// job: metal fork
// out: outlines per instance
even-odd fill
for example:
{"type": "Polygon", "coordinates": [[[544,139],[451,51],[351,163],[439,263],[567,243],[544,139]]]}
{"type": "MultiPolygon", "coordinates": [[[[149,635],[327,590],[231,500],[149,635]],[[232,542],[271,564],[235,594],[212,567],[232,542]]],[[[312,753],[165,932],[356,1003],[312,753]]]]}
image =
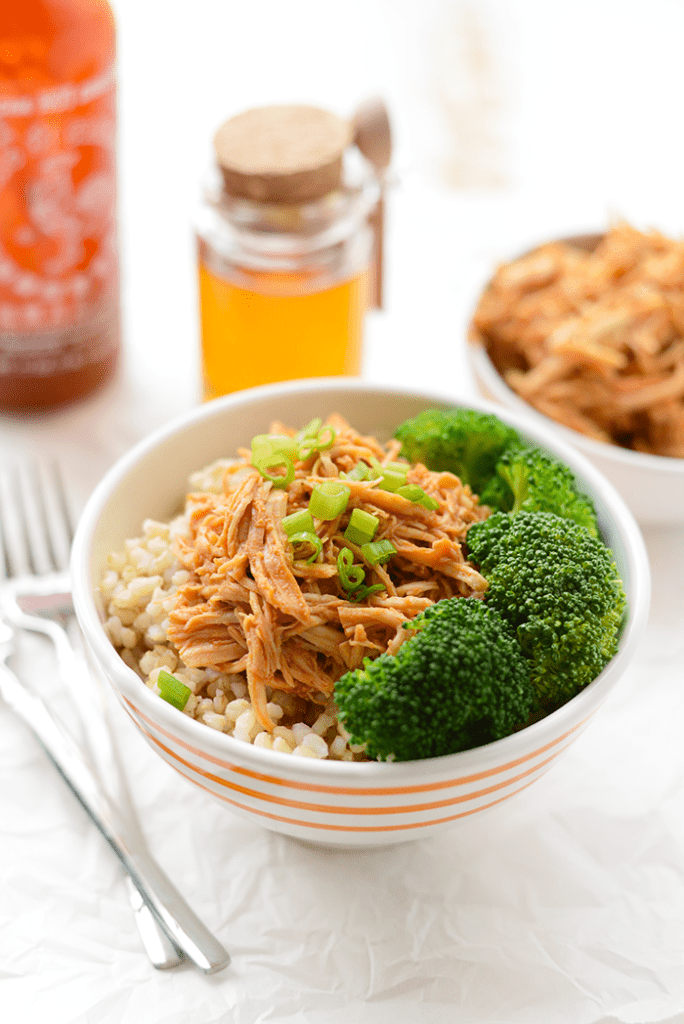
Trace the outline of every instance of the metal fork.
{"type": "Polygon", "coordinates": [[[36,693],[24,689],[3,665],[1,692],[37,735],[56,767],[119,857],[125,869],[129,895],[143,942],[154,965],[161,968],[177,966],[183,953],[206,973],[213,973],[230,963],[226,950],[197,917],[148,852],[135,812],[108,718],[109,689],[86,662],[76,628],[67,567],[72,533],[70,517],[57,467],[37,464],[0,472],[0,571],[4,547],[5,579],[0,585],[0,615],[6,620],[0,630],[0,659],[6,662],[13,652],[12,626],[48,635],[55,647],[60,678],[78,698],[78,705],[88,707],[86,738],[92,740],[90,759],[48,710],[36,693]],[[95,760],[109,786],[105,789],[91,761],[95,760]]]}
{"type": "MultiPolygon", "coordinates": [[[[29,727],[40,742],[53,765],[90,815],[94,817],[99,798],[98,789],[93,787],[93,778],[83,751],[50,713],[41,699],[25,687],[9,664],[15,653],[15,630],[5,621],[0,619],[0,694],[6,703],[29,727]]],[[[178,965],[184,960],[182,955],[158,924],[129,875],[125,874],[129,897],[138,929],[153,966],[159,969],[167,969],[178,965]]]]}

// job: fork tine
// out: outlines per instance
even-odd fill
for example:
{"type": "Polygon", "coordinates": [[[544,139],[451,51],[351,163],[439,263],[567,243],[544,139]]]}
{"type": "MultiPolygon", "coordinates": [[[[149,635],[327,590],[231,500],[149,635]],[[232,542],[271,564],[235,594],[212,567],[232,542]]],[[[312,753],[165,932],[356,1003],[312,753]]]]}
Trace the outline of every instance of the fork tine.
{"type": "Polygon", "coordinates": [[[69,511],[58,465],[41,461],[37,461],[3,469],[0,475],[0,524],[6,576],[39,575],[68,567],[70,547],[73,533],[69,511]]]}
{"type": "Polygon", "coordinates": [[[9,568],[7,552],[8,548],[8,541],[3,503],[4,481],[6,470],[0,468],[0,580],[6,580],[9,575],[9,568]]]}
{"type": "Polygon", "coordinates": [[[72,522],[59,465],[55,462],[41,462],[36,464],[36,472],[33,480],[36,485],[35,505],[42,510],[42,519],[39,532],[47,541],[50,549],[51,567],[60,570],[68,568],[73,531],[72,522]]]}
{"type": "Polygon", "coordinates": [[[29,463],[18,469],[15,497],[23,514],[24,533],[28,558],[31,570],[35,575],[41,575],[54,569],[47,531],[44,521],[44,510],[37,477],[37,464],[29,463]]]}
{"type": "Polygon", "coordinates": [[[25,575],[31,571],[25,532],[25,526],[19,503],[16,496],[20,485],[16,466],[4,467],[0,475],[0,529],[2,536],[3,558],[3,573],[5,577],[25,575]]]}

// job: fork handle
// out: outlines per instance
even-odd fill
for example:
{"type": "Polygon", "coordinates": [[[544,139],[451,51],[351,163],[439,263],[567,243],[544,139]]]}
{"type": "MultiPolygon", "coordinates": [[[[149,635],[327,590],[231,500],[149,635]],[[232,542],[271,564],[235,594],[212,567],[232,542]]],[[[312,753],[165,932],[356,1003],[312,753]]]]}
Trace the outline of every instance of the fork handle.
{"type": "Polygon", "coordinates": [[[41,743],[48,757],[121,861],[145,903],[153,912],[170,939],[207,975],[222,969],[231,961],[227,951],[191,909],[174,885],[143,845],[136,843],[135,837],[129,834],[117,808],[100,785],[82,752],[70,737],[62,730],[39,697],[25,689],[8,667],[0,662],[0,692],[8,705],[21,717],[41,743]]]}
{"type": "Polygon", "coordinates": [[[122,874],[138,931],[149,958],[154,967],[159,970],[166,970],[174,968],[186,961],[184,955],[170,939],[155,915],[144,901],[129,874],[124,870],[122,874]]]}

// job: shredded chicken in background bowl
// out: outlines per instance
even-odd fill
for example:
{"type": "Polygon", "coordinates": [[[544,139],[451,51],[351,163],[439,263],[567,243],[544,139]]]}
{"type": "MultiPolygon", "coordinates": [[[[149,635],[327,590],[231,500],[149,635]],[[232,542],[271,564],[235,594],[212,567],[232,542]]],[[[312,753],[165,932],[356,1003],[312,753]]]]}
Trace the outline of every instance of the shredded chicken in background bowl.
{"type": "MultiPolygon", "coordinates": [[[[454,596],[482,596],[488,584],[463,553],[467,528],[490,514],[452,472],[432,472],[420,464],[405,464],[406,484],[424,492],[428,506],[378,486],[378,479],[354,479],[349,476],[359,465],[396,466],[402,442],[363,437],[341,418],[333,415],[325,422],[335,432],[332,446],[295,462],[293,480],[283,488],[252,465],[252,452],[240,450],[238,460],[221,462],[194,475],[183,515],[169,524],[146,521],[142,537],[128,541],[124,551],[111,553],[100,589],[108,634],[126,662],[154,689],[162,672],[170,673],[192,692],[182,710],[205,724],[260,746],[312,756],[348,759],[363,757],[363,751],[352,749],[330,703],[335,681],[369,657],[395,653],[409,634],[403,625],[437,601],[454,596]],[[322,549],[314,562],[302,556],[283,529],[284,518],[308,507],[314,488],[327,481],[342,481],[350,493],[344,513],[315,525],[322,549]],[[360,548],[344,536],[354,508],[370,514],[379,521],[374,541],[389,541],[395,550],[390,563],[366,567],[364,587],[351,592],[340,577],[338,556],[345,547],[360,561],[360,548]]],[[[294,437],[295,430],[277,423],[271,426],[271,435],[294,437]]]]}
{"type": "Polygon", "coordinates": [[[472,321],[471,342],[485,345],[491,360],[510,388],[544,415],[594,440],[660,456],[684,459],[684,241],[668,239],[656,230],[645,233],[621,222],[602,235],[552,242],[498,268],[478,304],[472,321]]]}

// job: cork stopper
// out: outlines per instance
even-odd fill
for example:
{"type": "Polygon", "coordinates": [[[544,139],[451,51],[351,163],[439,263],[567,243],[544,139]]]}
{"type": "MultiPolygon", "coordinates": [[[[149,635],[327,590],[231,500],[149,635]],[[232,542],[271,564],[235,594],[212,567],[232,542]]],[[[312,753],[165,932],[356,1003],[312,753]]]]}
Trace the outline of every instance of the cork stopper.
{"type": "Polygon", "coordinates": [[[231,195],[264,202],[285,203],[300,203],[320,198],[338,187],[342,177],[342,154],[351,141],[351,124],[329,112],[305,105],[278,105],[249,110],[225,122],[214,136],[215,153],[223,175],[226,191],[231,195]]]}

